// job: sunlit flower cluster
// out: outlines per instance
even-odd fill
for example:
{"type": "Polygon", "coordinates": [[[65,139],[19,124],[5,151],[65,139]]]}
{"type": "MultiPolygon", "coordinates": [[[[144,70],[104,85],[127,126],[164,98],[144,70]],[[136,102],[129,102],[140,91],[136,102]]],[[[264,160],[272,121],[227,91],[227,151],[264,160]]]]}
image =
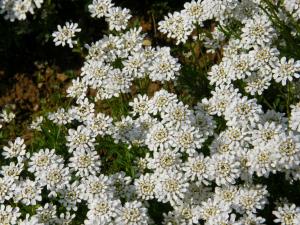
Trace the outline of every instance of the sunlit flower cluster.
{"type": "MultiPolygon", "coordinates": [[[[211,91],[205,97],[192,105],[186,104],[175,91],[168,90],[168,84],[175,84],[181,73],[181,66],[178,59],[174,57],[170,47],[143,45],[145,37],[141,28],[128,28],[129,10],[113,6],[110,0],[94,0],[88,8],[92,17],[105,18],[109,25],[109,29],[122,32],[106,35],[101,39],[86,46],[88,51],[80,76],[73,79],[66,92],[68,97],[74,100],[68,108],[60,108],[44,117],[37,117],[29,127],[37,132],[47,132],[42,129],[45,121],[59,128],[56,140],[62,136],[66,143],[53,148],[31,149],[21,136],[7,142],[0,153],[5,160],[0,171],[0,221],[4,224],[72,224],[80,214],[85,219],[79,223],[88,225],[97,224],[139,225],[150,224],[180,224],[184,225],[201,224],[215,225],[228,224],[270,224],[260,214],[273,198],[269,192],[268,186],[260,181],[276,174],[283,174],[291,183],[300,179],[300,104],[287,105],[289,115],[271,109],[267,110],[260,103],[264,92],[271,86],[287,86],[300,77],[300,61],[283,56],[275,45],[278,35],[269,18],[259,7],[260,1],[256,0],[249,1],[223,0],[212,1],[206,0],[186,3],[183,10],[166,16],[159,24],[160,31],[175,39],[177,44],[187,42],[196,27],[203,27],[206,20],[213,20],[224,27],[233,19],[241,21],[240,37],[231,36],[228,41],[217,27],[209,34],[218,40],[199,39],[212,54],[219,48],[223,50],[219,63],[210,66],[207,76],[211,91]],[[99,111],[98,104],[110,103],[118,98],[129,99],[125,112],[120,117],[99,111]],[[137,156],[126,163],[131,166],[129,171],[110,171],[107,165],[117,159],[120,151],[135,151],[137,156]],[[131,94],[138,81],[156,84],[160,87],[151,94],[131,94]],[[109,149],[101,145],[103,139],[109,139],[117,146],[123,146],[127,149],[109,149]],[[153,206],[162,208],[162,221],[152,218],[153,206]],[[24,206],[35,206],[26,214],[22,210],[24,206]],[[105,151],[114,151],[109,160],[105,151]],[[242,83],[242,88],[236,86],[238,82],[242,83]]],[[[273,210],[274,222],[282,224],[300,224],[300,207],[286,201],[280,201],[273,210]]],[[[58,27],[59,31],[54,34],[56,45],[75,44],[71,39],[79,29],[75,24],[67,24],[66,28],[58,27]]],[[[0,121],[9,122],[14,116],[3,111],[0,121]]],[[[287,9],[296,10],[295,5],[286,4],[287,9]]]]}
{"type": "Polygon", "coordinates": [[[118,97],[122,94],[129,93],[134,80],[148,77],[153,81],[157,81],[164,82],[174,80],[179,75],[180,66],[177,59],[171,56],[170,47],[154,48],[143,45],[144,36],[141,32],[141,29],[131,29],[119,35],[114,35],[104,36],[104,38],[88,46],[89,53],[86,58],[86,61],[82,69],[81,75],[82,79],[74,81],[68,92],[71,97],[78,97],[78,101],[82,101],[85,96],[86,89],[89,87],[96,90],[96,100],[108,99],[114,97],[118,97]]]}

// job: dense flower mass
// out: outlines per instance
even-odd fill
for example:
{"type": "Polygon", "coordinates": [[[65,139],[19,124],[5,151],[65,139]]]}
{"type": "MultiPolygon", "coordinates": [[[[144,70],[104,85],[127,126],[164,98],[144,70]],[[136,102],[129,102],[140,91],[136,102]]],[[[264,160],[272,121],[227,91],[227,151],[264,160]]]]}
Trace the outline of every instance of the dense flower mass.
{"type": "MultiPolygon", "coordinates": [[[[68,97],[73,99],[70,104],[46,115],[35,118],[29,128],[44,135],[53,132],[43,129],[46,123],[56,128],[54,147],[46,147],[35,150],[29,147],[21,136],[7,142],[2,148],[1,156],[4,160],[0,172],[0,224],[71,224],[75,221],[84,224],[109,225],[180,224],[184,225],[201,224],[270,224],[274,222],[282,224],[300,224],[300,208],[286,199],[278,199],[275,195],[270,197],[272,190],[265,181],[276,174],[284,175],[291,184],[300,180],[300,107],[299,98],[291,98],[290,93],[300,76],[300,60],[287,56],[281,51],[280,34],[264,9],[266,2],[258,0],[199,0],[185,3],[181,11],[168,14],[158,25],[159,30],[178,45],[182,45],[197,42],[202,43],[200,51],[204,49],[210,54],[218,52],[217,59],[207,70],[207,84],[209,93],[191,104],[178,93],[177,85],[185,69],[171,47],[146,45],[142,28],[130,27],[131,11],[116,6],[109,0],[95,0],[87,7],[93,18],[105,18],[111,33],[86,46],[88,51],[79,77],[74,78],[66,91],[68,97]],[[280,111],[275,110],[279,102],[269,103],[263,94],[271,89],[271,94],[277,94],[277,90],[287,90],[288,99],[280,111]],[[272,219],[263,217],[263,212],[270,200],[273,212],[272,219]],[[234,23],[238,24],[236,35],[228,35],[227,28],[234,23]],[[214,21],[212,30],[200,32],[210,21],[214,21]],[[114,101],[120,101],[115,114],[112,108],[114,101]],[[99,106],[106,104],[110,108],[100,112],[99,106]],[[159,87],[149,91],[148,84],[159,87]],[[111,147],[104,144],[111,140],[111,147]],[[142,92],[145,83],[148,89],[142,92]],[[30,210],[23,209],[30,206],[30,210]]],[[[64,27],[58,26],[58,31],[53,33],[55,45],[68,45],[72,48],[76,41],[72,39],[80,29],[76,23],[67,23],[64,27]]],[[[280,15],[285,21],[289,18],[299,19],[300,6],[298,1],[285,0],[280,15]]],[[[0,123],[3,127],[14,119],[14,114],[4,110],[0,115],[0,123]]],[[[11,15],[7,8],[4,0],[0,4],[5,15],[11,15]]]]}

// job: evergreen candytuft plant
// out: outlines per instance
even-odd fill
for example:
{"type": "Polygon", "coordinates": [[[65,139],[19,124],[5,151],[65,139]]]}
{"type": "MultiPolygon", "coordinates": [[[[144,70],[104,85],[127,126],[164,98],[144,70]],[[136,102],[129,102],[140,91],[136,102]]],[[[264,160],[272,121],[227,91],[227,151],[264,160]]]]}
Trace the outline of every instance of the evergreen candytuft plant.
{"type": "MultiPolygon", "coordinates": [[[[55,107],[37,113],[28,128],[33,134],[30,138],[16,130],[14,139],[9,136],[17,125],[12,123],[17,117],[12,111],[4,108],[0,115],[1,166],[0,171],[0,221],[4,224],[71,224],[100,225],[187,224],[300,224],[300,200],[299,196],[300,164],[300,96],[299,87],[300,69],[299,38],[300,2],[292,0],[279,1],[259,0],[199,0],[185,3],[182,10],[168,13],[161,21],[152,20],[155,31],[151,40],[129,9],[117,6],[110,0],[94,0],[86,7],[94,20],[103,18],[108,25],[104,36],[86,44],[78,33],[84,33],[87,28],[75,22],[66,22],[65,26],[58,25],[52,36],[55,45],[70,48],[85,59],[78,76],[65,77],[71,81],[66,90],[67,101],[59,99],[55,107]]],[[[9,9],[5,6],[2,12],[6,16],[17,8],[9,9]]],[[[1,1],[6,4],[10,1],[1,1]]]]}

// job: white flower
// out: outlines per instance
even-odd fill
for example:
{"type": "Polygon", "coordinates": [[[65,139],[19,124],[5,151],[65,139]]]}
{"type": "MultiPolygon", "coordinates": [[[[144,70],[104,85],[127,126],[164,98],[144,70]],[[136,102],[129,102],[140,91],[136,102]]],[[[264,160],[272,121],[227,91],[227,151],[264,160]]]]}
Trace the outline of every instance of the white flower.
{"type": "Polygon", "coordinates": [[[196,206],[198,205],[193,205],[184,203],[177,206],[174,206],[174,214],[177,218],[178,216],[179,224],[184,225],[200,224],[199,223],[199,207],[196,206]]]}
{"type": "Polygon", "coordinates": [[[228,107],[231,102],[232,102],[233,98],[240,96],[240,95],[237,88],[236,90],[233,85],[222,85],[222,84],[218,87],[217,87],[211,92],[212,96],[209,100],[205,99],[202,100],[202,104],[206,106],[208,113],[212,115],[216,115],[220,116],[224,114],[225,111],[228,107]]]}
{"type": "Polygon", "coordinates": [[[111,177],[106,176],[102,174],[98,175],[100,176],[91,175],[83,178],[80,183],[79,188],[81,192],[79,197],[89,202],[93,202],[94,199],[101,198],[104,196],[107,196],[111,198],[113,195],[115,190],[113,186],[113,181],[111,177]]]}
{"type": "Polygon", "coordinates": [[[111,7],[108,9],[108,13],[106,16],[106,21],[108,22],[109,26],[109,30],[113,30],[120,31],[126,29],[128,22],[131,17],[129,9],[124,8],[123,10],[121,7],[111,7]]]}
{"type": "Polygon", "coordinates": [[[55,149],[50,149],[52,150],[45,148],[47,149],[40,149],[39,152],[36,152],[31,156],[30,157],[28,153],[28,158],[30,158],[28,165],[29,166],[28,171],[33,173],[36,172],[45,172],[46,169],[47,171],[49,167],[53,165],[60,164],[63,162],[63,158],[62,157],[55,154],[55,149]]]}
{"type": "Polygon", "coordinates": [[[170,171],[178,168],[181,162],[181,158],[180,160],[181,154],[177,152],[179,151],[167,149],[166,150],[160,151],[154,151],[153,154],[152,158],[148,157],[147,158],[148,164],[147,162],[147,167],[156,171],[162,171],[160,172],[166,171],[170,171]]]}
{"type": "Polygon", "coordinates": [[[260,114],[264,113],[262,112],[262,106],[257,104],[255,99],[249,99],[245,96],[241,98],[239,97],[233,98],[227,109],[225,110],[224,114],[227,121],[227,125],[230,126],[240,126],[245,127],[248,125],[252,126],[250,127],[255,127],[255,126],[260,119],[260,114]]]}
{"type": "Polygon", "coordinates": [[[188,15],[188,12],[184,11],[180,12],[182,13],[176,12],[172,13],[174,14],[169,13],[168,16],[165,16],[163,21],[158,22],[158,28],[162,33],[167,34],[167,37],[176,39],[176,43],[177,45],[180,43],[185,43],[192,32],[194,28],[193,23],[193,18],[188,15]]]}
{"type": "Polygon", "coordinates": [[[17,163],[17,164],[13,162],[10,162],[10,164],[6,166],[2,166],[0,173],[2,175],[13,180],[18,180],[21,172],[23,171],[24,167],[24,163],[20,162],[17,163]]]}
{"type": "Polygon", "coordinates": [[[119,69],[112,69],[114,70],[110,70],[109,73],[108,78],[103,81],[104,90],[103,97],[102,95],[100,99],[108,99],[114,96],[115,97],[119,97],[121,93],[128,93],[130,92],[130,88],[132,84],[133,78],[132,76],[127,74],[123,72],[119,69]]]}
{"type": "Polygon", "coordinates": [[[119,207],[117,213],[117,217],[115,220],[116,223],[122,225],[147,225],[149,221],[148,222],[149,219],[147,213],[147,209],[144,207],[143,206],[141,202],[135,201],[131,201],[133,202],[126,202],[124,206],[120,208],[119,207]]]}
{"type": "Polygon", "coordinates": [[[193,155],[196,151],[196,150],[201,148],[202,144],[205,140],[203,136],[199,130],[192,126],[184,125],[177,131],[173,131],[171,135],[172,135],[173,141],[172,146],[179,149],[180,151],[188,153],[189,155],[193,155]]]}
{"type": "Polygon", "coordinates": [[[109,9],[114,5],[111,2],[111,0],[93,0],[92,4],[88,5],[89,12],[90,12],[92,17],[95,17],[100,18],[106,15],[107,17],[109,9]]]}
{"type": "Polygon", "coordinates": [[[44,171],[38,172],[37,177],[38,175],[39,181],[38,181],[42,186],[46,186],[47,190],[51,192],[48,195],[48,197],[54,196],[55,197],[57,196],[57,192],[65,188],[71,178],[70,173],[68,167],[64,167],[64,165],[62,164],[56,165],[54,164],[49,167],[47,171],[44,171]]]}
{"type": "Polygon", "coordinates": [[[237,6],[234,10],[234,15],[233,15],[237,20],[242,22],[243,24],[247,23],[248,19],[253,18],[253,15],[258,14],[260,10],[259,5],[260,2],[258,1],[254,1],[242,0],[240,1],[239,1],[237,6]]]}
{"type": "Polygon", "coordinates": [[[240,174],[240,164],[233,155],[227,154],[214,154],[211,159],[209,165],[209,172],[210,176],[214,178],[216,183],[218,186],[235,184],[237,178],[239,178],[240,174]]]}
{"type": "Polygon", "coordinates": [[[280,137],[279,141],[276,142],[276,146],[275,150],[278,158],[278,164],[280,168],[289,169],[294,168],[300,164],[300,135],[295,134],[291,132],[287,133],[289,134],[281,134],[280,137]]]}
{"type": "Polygon", "coordinates": [[[10,200],[13,196],[14,192],[16,188],[16,185],[13,180],[6,177],[0,177],[0,200],[1,206],[5,201],[6,200],[10,200]]]}
{"type": "Polygon", "coordinates": [[[121,121],[119,121],[115,122],[113,132],[113,137],[115,141],[115,142],[119,142],[120,140],[126,143],[128,142],[129,136],[130,133],[134,126],[134,122],[132,118],[129,116],[125,116],[127,117],[122,116],[121,121]]]}
{"type": "MultiPolygon", "coordinates": [[[[215,53],[217,49],[221,49],[222,48],[222,44],[224,41],[226,37],[222,31],[217,27],[208,35],[203,33],[201,34],[199,34],[198,39],[202,41],[203,40],[204,47],[207,49],[206,52],[207,53],[215,53]]],[[[197,37],[194,39],[197,40],[197,37]]]]}
{"type": "Polygon", "coordinates": [[[210,150],[211,154],[216,154],[214,153],[223,154],[227,154],[227,153],[231,154],[235,154],[237,150],[237,148],[235,148],[231,145],[231,141],[227,139],[225,134],[224,136],[224,133],[220,133],[220,135],[215,137],[213,141],[210,146],[210,150]]]}
{"type": "Polygon", "coordinates": [[[55,223],[56,217],[56,210],[57,206],[50,203],[51,204],[46,203],[43,207],[41,206],[36,210],[37,214],[37,219],[38,217],[39,222],[45,225],[51,225],[55,223]]]}
{"type": "Polygon", "coordinates": [[[255,94],[262,95],[263,91],[268,89],[271,84],[270,82],[272,79],[272,74],[268,73],[261,72],[261,70],[257,71],[259,72],[253,74],[246,79],[245,81],[247,85],[244,90],[252,95],[257,95],[255,94]]]}
{"type": "Polygon", "coordinates": [[[277,112],[274,110],[268,110],[265,114],[261,115],[261,118],[262,122],[276,122],[274,123],[279,124],[285,129],[287,128],[287,124],[288,118],[285,117],[285,113],[277,112]]]}
{"type": "Polygon", "coordinates": [[[266,144],[269,142],[275,143],[273,142],[277,140],[278,140],[282,132],[283,134],[284,130],[284,129],[281,124],[277,124],[274,122],[266,122],[262,124],[257,124],[257,128],[252,130],[251,133],[252,145],[255,146],[261,144],[259,143],[266,144]]]}
{"type": "Polygon", "coordinates": [[[145,34],[142,34],[142,27],[138,27],[140,28],[132,28],[123,34],[122,34],[121,38],[123,43],[122,47],[122,51],[120,53],[120,57],[124,58],[127,57],[135,52],[144,52],[143,46],[143,42],[145,37],[145,34]]]}
{"type": "Polygon", "coordinates": [[[34,3],[37,8],[41,8],[41,4],[42,4],[44,0],[33,0],[34,3]]]}
{"type": "Polygon", "coordinates": [[[117,212],[121,209],[122,205],[121,206],[121,201],[117,199],[113,199],[109,198],[105,195],[100,198],[94,198],[92,202],[88,204],[89,211],[87,213],[87,219],[84,224],[87,225],[101,224],[106,225],[111,224],[113,220],[117,217],[117,212]]]}
{"type": "Polygon", "coordinates": [[[228,127],[225,131],[220,133],[220,136],[225,139],[225,143],[227,143],[229,144],[229,148],[234,148],[238,149],[241,147],[245,147],[246,143],[247,143],[246,138],[249,132],[245,127],[240,128],[236,126],[231,126],[233,127],[228,127]]]}
{"type": "Polygon", "coordinates": [[[132,116],[139,115],[141,116],[147,114],[149,110],[149,100],[147,95],[142,95],[138,94],[133,100],[133,102],[130,102],[129,105],[130,106],[134,109],[133,110],[131,113],[134,115],[132,116]]]}
{"type": "Polygon", "coordinates": [[[247,214],[252,213],[256,213],[257,211],[255,210],[259,209],[261,210],[267,202],[266,195],[267,197],[268,193],[266,189],[266,186],[255,186],[257,187],[249,188],[241,188],[238,192],[234,201],[234,207],[236,211],[242,214],[247,213],[247,214]]]}
{"type": "Polygon", "coordinates": [[[237,148],[234,147],[234,153],[236,157],[240,164],[240,179],[247,182],[253,182],[253,178],[251,173],[249,173],[250,165],[250,159],[251,149],[245,147],[241,147],[237,148]]]}
{"type": "Polygon", "coordinates": [[[203,7],[202,5],[202,1],[196,0],[198,1],[192,0],[193,1],[184,3],[184,8],[183,12],[193,20],[193,23],[197,23],[201,25],[202,25],[202,21],[206,20],[208,17],[207,12],[205,12],[203,7]]]}
{"type": "Polygon", "coordinates": [[[279,61],[278,57],[280,53],[277,48],[271,48],[267,46],[259,46],[255,45],[253,51],[252,49],[249,53],[251,57],[250,58],[252,61],[253,69],[258,69],[262,71],[264,73],[269,73],[271,70],[271,66],[275,64],[276,64],[277,61],[279,61]]]}
{"type": "Polygon", "coordinates": [[[8,112],[8,111],[3,109],[2,112],[1,114],[0,112],[0,122],[10,123],[15,117],[15,114],[12,112],[8,112]]]}
{"type": "Polygon", "coordinates": [[[147,133],[147,138],[145,142],[148,147],[151,151],[161,150],[168,149],[171,145],[171,139],[170,128],[167,127],[161,123],[160,123],[153,125],[149,131],[148,135],[147,133]]]}
{"type": "Polygon", "coordinates": [[[134,122],[135,123],[134,128],[140,135],[142,139],[142,143],[140,144],[144,144],[147,134],[151,128],[152,128],[154,124],[157,124],[157,120],[156,118],[151,116],[148,114],[144,114],[137,118],[134,122]]]}
{"type": "Polygon", "coordinates": [[[290,225],[297,224],[296,222],[297,216],[299,219],[300,213],[300,209],[298,206],[297,208],[295,204],[284,204],[283,207],[279,207],[275,210],[272,212],[276,217],[277,218],[273,221],[276,223],[279,223],[283,225],[290,225]]]}
{"type": "Polygon", "coordinates": [[[92,119],[93,116],[94,118],[95,105],[92,101],[91,103],[88,98],[83,98],[85,99],[77,99],[77,106],[72,106],[68,111],[68,113],[72,120],[77,120],[80,122],[84,122],[84,121],[92,119]]]}
{"type": "Polygon", "coordinates": [[[256,215],[256,214],[249,213],[245,215],[236,222],[239,224],[247,225],[251,225],[253,224],[257,225],[261,224],[264,225],[266,221],[267,220],[261,217],[256,215]]]}
{"type": "Polygon", "coordinates": [[[5,14],[4,17],[6,19],[11,21],[9,22],[12,22],[16,20],[24,20],[27,18],[27,14],[29,13],[34,14],[34,9],[36,8],[40,8],[42,3],[43,3],[43,0],[30,0],[18,1],[4,0],[0,2],[0,6],[1,8],[0,14],[5,14]]]}
{"type": "Polygon", "coordinates": [[[231,206],[234,204],[234,201],[236,197],[238,192],[238,188],[237,187],[232,185],[233,186],[221,187],[216,187],[215,189],[215,193],[214,197],[215,199],[220,201],[221,202],[225,202],[231,206]]]}
{"type": "Polygon", "coordinates": [[[76,149],[72,154],[74,155],[69,159],[70,163],[67,165],[71,168],[70,169],[71,172],[76,171],[75,175],[77,176],[84,177],[88,176],[92,174],[95,175],[100,172],[101,160],[100,162],[99,156],[96,151],[91,150],[87,149],[76,149]]]}
{"type": "Polygon", "coordinates": [[[26,18],[26,13],[31,11],[32,13],[33,11],[31,1],[15,1],[13,8],[13,13],[14,13],[16,18],[19,20],[25,20],[26,18]]]}
{"type": "Polygon", "coordinates": [[[214,134],[214,130],[216,127],[216,123],[213,118],[213,117],[208,114],[207,110],[204,109],[204,104],[200,103],[198,103],[194,108],[194,121],[192,121],[192,125],[193,123],[194,125],[204,137],[205,140],[208,136],[210,136],[214,134]]]}
{"type": "Polygon", "coordinates": [[[35,205],[42,200],[41,191],[42,193],[42,187],[38,185],[36,181],[31,181],[31,180],[27,178],[26,180],[20,182],[17,187],[15,191],[15,201],[21,202],[22,203],[26,205],[35,205]]]}
{"type": "Polygon", "coordinates": [[[163,213],[163,215],[164,219],[162,224],[164,225],[175,224],[180,224],[180,220],[179,215],[176,215],[174,211],[170,211],[167,213],[163,213]]]}
{"type": "Polygon", "coordinates": [[[69,123],[73,120],[72,119],[68,113],[69,112],[66,112],[64,108],[62,108],[58,109],[56,112],[52,113],[49,113],[48,115],[48,119],[52,121],[56,124],[60,125],[64,125],[69,123]]]}
{"type": "Polygon", "coordinates": [[[78,207],[77,208],[77,204],[81,202],[80,195],[80,191],[78,186],[80,182],[76,181],[71,184],[67,184],[65,188],[58,191],[61,195],[59,201],[68,211],[72,210],[77,211],[78,207]]]}
{"type": "Polygon", "coordinates": [[[74,151],[75,150],[85,151],[86,150],[93,150],[95,146],[94,145],[95,139],[95,135],[90,128],[82,125],[79,125],[76,130],[72,129],[69,129],[68,132],[69,135],[67,137],[66,135],[67,143],[66,145],[69,147],[69,151],[70,153],[74,151]]]}
{"type": "Polygon", "coordinates": [[[26,145],[24,143],[24,139],[17,137],[14,142],[10,141],[8,142],[9,146],[4,146],[3,149],[2,155],[3,155],[5,159],[10,158],[23,158],[25,156],[26,152],[26,145]]]}
{"type": "Polygon", "coordinates": [[[274,68],[272,71],[273,75],[273,79],[274,78],[276,82],[281,83],[284,87],[287,83],[287,81],[292,81],[294,77],[295,78],[299,78],[300,76],[300,60],[296,61],[292,58],[288,60],[287,59],[286,57],[282,57],[280,61],[281,62],[275,62],[277,63],[273,66],[274,68]]]}
{"type": "Polygon", "coordinates": [[[54,37],[54,41],[56,46],[60,45],[65,46],[67,43],[71,49],[72,47],[73,49],[73,44],[77,44],[77,41],[71,39],[74,37],[75,37],[75,33],[79,32],[82,30],[79,28],[77,23],[68,22],[67,21],[63,27],[60,25],[57,26],[58,31],[53,32],[52,36],[54,37]]]}
{"type": "Polygon", "coordinates": [[[182,102],[177,102],[179,103],[169,104],[165,111],[161,113],[162,123],[169,127],[174,127],[175,129],[179,129],[179,127],[190,124],[193,117],[193,115],[192,111],[188,109],[188,106],[183,104],[182,102]]]}
{"type": "Polygon", "coordinates": [[[204,10],[205,11],[209,12],[208,19],[215,19],[221,23],[223,23],[227,18],[228,13],[230,15],[232,10],[236,7],[238,1],[231,1],[233,0],[225,1],[216,1],[204,0],[202,3],[204,10]]]}
{"type": "Polygon", "coordinates": [[[111,117],[102,113],[98,113],[86,121],[84,121],[85,125],[91,129],[93,133],[100,136],[111,135],[113,130],[112,119],[111,117]]]}
{"type": "Polygon", "coordinates": [[[232,64],[233,70],[231,71],[229,71],[233,73],[234,80],[239,79],[243,79],[246,77],[247,77],[251,76],[252,62],[250,56],[247,54],[243,54],[237,55],[239,54],[235,55],[234,55],[232,59],[232,64]]]}
{"type": "Polygon", "coordinates": [[[74,218],[75,218],[76,214],[71,214],[68,210],[66,213],[62,213],[59,215],[59,219],[57,216],[56,221],[56,223],[60,224],[67,225],[72,223],[74,218]]]}
{"type": "Polygon", "coordinates": [[[283,0],[283,5],[285,8],[296,20],[300,18],[300,4],[298,0],[285,0],[284,2],[283,0]]]}
{"type": "Polygon", "coordinates": [[[33,120],[30,126],[30,129],[36,130],[38,131],[42,131],[41,126],[42,123],[44,118],[42,117],[44,116],[40,116],[36,118],[34,119],[36,120],[33,120]]]}
{"type": "Polygon", "coordinates": [[[213,65],[210,72],[208,72],[208,78],[210,82],[210,85],[215,85],[219,86],[223,85],[227,85],[231,83],[231,81],[235,79],[234,77],[234,73],[232,72],[233,68],[231,64],[231,61],[227,60],[226,60],[224,61],[223,61],[219,64],[213,65]]]}
{"type": "Polygon", "coordinates": [[[268,144],[261,144],[254,147],[251,151],[249,155],[249,171],[252,175],[255,171],[258,177],[263,176],[268,177],[270,172],[275,173],[278,168],[277,167],[277,163],[279,159],[278,156],[274,150],[275,149],[274,145],[275,144],[271,142],[268,144]]]}
{"type": "Polygon", "coordinates": [[[179,75],[180,65],[177,61],[179,61],[177,59],[171,56],[169,47],[165,47],[161,48],[158,48],[153,61],[149,68],[150,74],[149,73],[149,78],[153,81],[159,81],[163,82],[168,81],[175,80],[177,75],[179,75]]]}
{"type": "Polygon", "coordinates": [[[31,218],[29,214],[26,214],[26,218],[23,220],[19,220],[17,224],[20,225],[42,225],[44,224],[40,223],[37,217],[38,216],[31,216],[31,218]]]}
{"type": "Polygon", "coordinates": [[[76,98],[81,100],[85,98],[86,97],[86,93],[88,88],[84,82],[78,78],[72,80],[72,85],[68,87],[67,91],[67,96],[69,97],[76,98]]]}
{"type": "Polygon", "coordinates": [[[92,59],[94,60],[108,62],[113,63],[118,57],[122,57],[123,59],[123,56],[121,56],[123,52],[122,51],[124,48],[124,40],[123,36],[118,36],[110,34],[111,35],[104,35],[104,37],[100,40],[95,43],[92,47],[89,47],[89,51],[90,53],[88,59],[92,59]]]}
{"type": "Polygon", "coordinates": [[[17,220],[21,215],[21,214],[18,207],[14,208],[13,208],[9,205],[7,205],[1,204],[0,208],[0,212],[1,224],[13,225],[17,224],[17,220]]]}
{"type": "Polygon", "coordinates": [[[82,73],[81,71],[82,80],[85,85],[83,85],[83,89],[85,89],[87,85],[94,89],[98,89],[101,88],[105,79],[108,79],[109,71],[113,69],[114,68],[107,64],[102,60],[98,60],[90,59],[85,62],[83,67],[81,69],[82,73]]]}
{"type": "Polygon", "coordinates": [[[155,195],[157,200],[164,203],[169,202],[170,202],[170,204],[174,206],[174,205],[182,203],[184,196],[184,192],[185,194],[188,190],[189,183],[188,183],[186,178],[183,173],[175,170],[171,170],[173,171],[168,171],[161,173],[157,173],[157,177],[158,176],[155,188],[155,195]]]}
{"type": "Polygon", "coordinates": [[[143,51],[141,52],[133,52],[132,55],[129,56],[128,59],[124,60],[122,63],[124,66],[122,70],[125,73],[133,77],[138,78],[143,78],[147,75],[146,74],[148,71],[150,61],[148,61],[146,57],[144,52],[143,51]]]}
{"type": "Polygon", "coordinates": [[[162,89],[162,90],[155,92],[153,98],[152,97],[149,101],[149,112],[155,115],[162,112],[166,111],[168,107],[167,106],[169,105],[177,102],[177,96],[174,94],[162,89]]]}
{"type": "Polygon", "coordinates": [[[187,161],[185,162],[183,167],[182,168],[183,171],[185,171],[185,175],[189,180],[194,181],[195,181],[197,185],[203,184],[207,185],[209,184],[209,180],[211,179],[208,172],[208,169],[210,161],[209,162],[210,158],[208,157],[203,157],[205,156],[201,153],[190,156],[189,156],[187,161]]]}
{"type": "Polygon", "coordinates": [[[127,198],[133,194],[131,193],[135,190],[132,190],[132,186],[130,185],[132,181],[132,179],[130,176],[126,176],[125,172],[121,171],[116,173],[111,176],[114,188],[115,188],[115,196],[118,198],[127,198]]]}
{"type": "Polygon", "coordinates": [[[137,194],[141,199],[145,200],[149,200],[154,198],[154,190],[156,181],[156,177],[154,174],[146,173],[145,175],[141,175],[139,178],[135,179],[134,183],[137,194]]]}
{"type": "Polygon", "coordinates": [[[221,214],[229,214],[231,210],[230,208],[230,204],[227,203],[216,199],[209,198],[208,200],[202,202],[199,210],[200,218],[208,222],[218,218],[219,217],[223,215],[221,214]]]}
{"type": "Polygon", "coordinates": [[[250,19],[245,22],[245,26],[246,27],[242,28],[241,42],[244,46],[242,47],[246,48],[250,48],[254,45],[258,45],[262,46],[266,45],[270,46],[272,41],[276,35],[275,30],[272,26],[272,24],[270,20],[269,21],[269,17],[260,15],[255,15],[254,17],[250,19]]]}

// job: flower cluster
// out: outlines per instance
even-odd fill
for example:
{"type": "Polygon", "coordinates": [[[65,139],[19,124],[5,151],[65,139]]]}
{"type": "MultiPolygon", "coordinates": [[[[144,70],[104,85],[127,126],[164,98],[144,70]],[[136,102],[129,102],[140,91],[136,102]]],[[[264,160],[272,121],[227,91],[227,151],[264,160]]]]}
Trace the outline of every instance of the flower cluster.
{"type": "Polygon", "coordinates": [[[11,21],[12,22],[16,20],[25,20],[27,16],[28,13],[34,14],[34,10],[37,8],[41,8],[41,6],[44,0],[1,0],[0,3],[0,14],[4,14],[4,18],[11,21]]]}
{"type": "Polygon", "coordinates": [[[118,97],[120,94],[129,93],[132,82],[136,79],[142,79],[148,77],[153,81],[157,81],[164,82],[174,80],[179,75],[180,66],[176,58],[172,57],[170,51],[170,47],[152,48],[153,47],[143,45],[144,36],[141,32],[141,29],[137,29],[133,28],[119,35],[113,35],[105,36],[100,40],[88,46],[89,53],[82,68],[81,79],[74,80],[71,86],[67,91],[70,97],[77,97],[77,101],[82,101],[85,97],[86,91],[89,87],[96,90],[96,100],[108,99],[112,97],[118,97]]]}
{"type": "Polygon", "coordinates": [[[4,123],[9,123],[15,118],[15,114],[13,112],[9,112],[8,110],[3,109],[1,113],[0,114],[0,129],[1,129],[4,123]]]}
{"type": "Polygon", "coordinates": [[[89,11],[90,12],[92,17],[100,18],[105,17],[105,19],[109,26],[109,30],[112,30],[121,31],[126,29],[128,21],[132,17],[130,13],[129,9],[118,7],[114,7],[114,4],[110,1],[112,0],[93,0],[92,5],[91,3],[88,7],[89,11]]]}
{"type": "MultiPolygon", "coordinates": [[[[0,171],[0,217],[4,224],[70,224],[81,216],[80,224],[109,224],[132,225],[157,224],[157,218],[152,218],[153,207],[159,206],[164,209],[160,216],[164,219],[158,223],[187,225],[198,224],[270,224],[259,214],[272,199],[267,185],[258,182],[279,173],[284,175],[291,183],[300,179],[300,103],[287,104],[288,114],[265,108],[261,103],[263,92],[273,85],[273,88],[285,86],[290,90],[290,84],[300,77],[300,61],[284,56],[276,46],[279,36],[269,17],[262,9],[264,3],[257,0],[238,0],[194,1],[185,4],[183,10],[169,15],[159,23],[159,29],[171,38],[175,38],[178,44],[187,42],[195,28],[203,27],[206,20],[212,20],[223,28],[234,20],[240,21],[240,35],[227,37],[217,28],[209,34],[214,40],[205,37],[198,40],[212,53],[222,47],[222,53],[219,62],[211,66],[207,75],[211,92],[192,106],[185,104],[180,96],[167,89],[168,84],[174,83],[181,72],[178,60],[172,56],[170,47],[144,46],[145,35],[137,28],[124,30],[130,17],[128,10],[113,6],[110,0],[94,0],[88,8],[94,18],[106,17],[110,30],[123,31],[110,34],[87,46],[88,52],[80,77],[73,79],[67,90],[67,96],[74,99],[73,104],[67,108],[61,108],[45,117],[37,117],[29,127],[41,132],[46,121],[64,130],[65,146],[39,149],[34,151],[27,146],[23,138],[18,137],[3,146],[2,157],[6,160],[0,171]],[[132,167],[127,171],[108,170],[107,159],[100,152],[103,139],[113,140],[114,144],[124,146],[132,167]],[[129,98],[126,114],[118,117],[100,111],[97,105],[124,96],[129,98]],[[148,95],[143,93],[131,94],[136,81],[158,83],[159,89],[148,95]],[[129,152],[139,149],[142,153],[132,157],[129,152]],[[24,206],[32,206],[31,211],[23,211],[24,206]]],[[[300,224],[300,208],[294,204],[284,201],[273,209],[274,223],[300,224]]],[[[66,31],[62,27],[54,36],[58,44],[75,44],[71,39],[78,30],[77,25],[69,24],[66,31]]],[[[12,116],[2,112],[3,120],[8,121],[12,116]]],[[[114,161],[121,152],[117,152],[109,159],[114,161]]],[[[105,151],[120,151],[109,148],[105,151]]],[[[294,10],[298,8],[285,4],[294,10]]]]}
{"type": "Polygon", "coordinates": [[[54,41],[56,46],[60,45],[65,46],[67,43],[71,49],[72,47],[73,49],[73,44],[77,44],[77,42],[76,40],[72,40],[73,37],[75,37],[75,33],[79,32],[82,30],[79,28],[77,23],[67,22],[66,23],[63,27],[60,25],[57,26],[58,31],[53,32],[52,36],[54,37],[54,41]]]}

